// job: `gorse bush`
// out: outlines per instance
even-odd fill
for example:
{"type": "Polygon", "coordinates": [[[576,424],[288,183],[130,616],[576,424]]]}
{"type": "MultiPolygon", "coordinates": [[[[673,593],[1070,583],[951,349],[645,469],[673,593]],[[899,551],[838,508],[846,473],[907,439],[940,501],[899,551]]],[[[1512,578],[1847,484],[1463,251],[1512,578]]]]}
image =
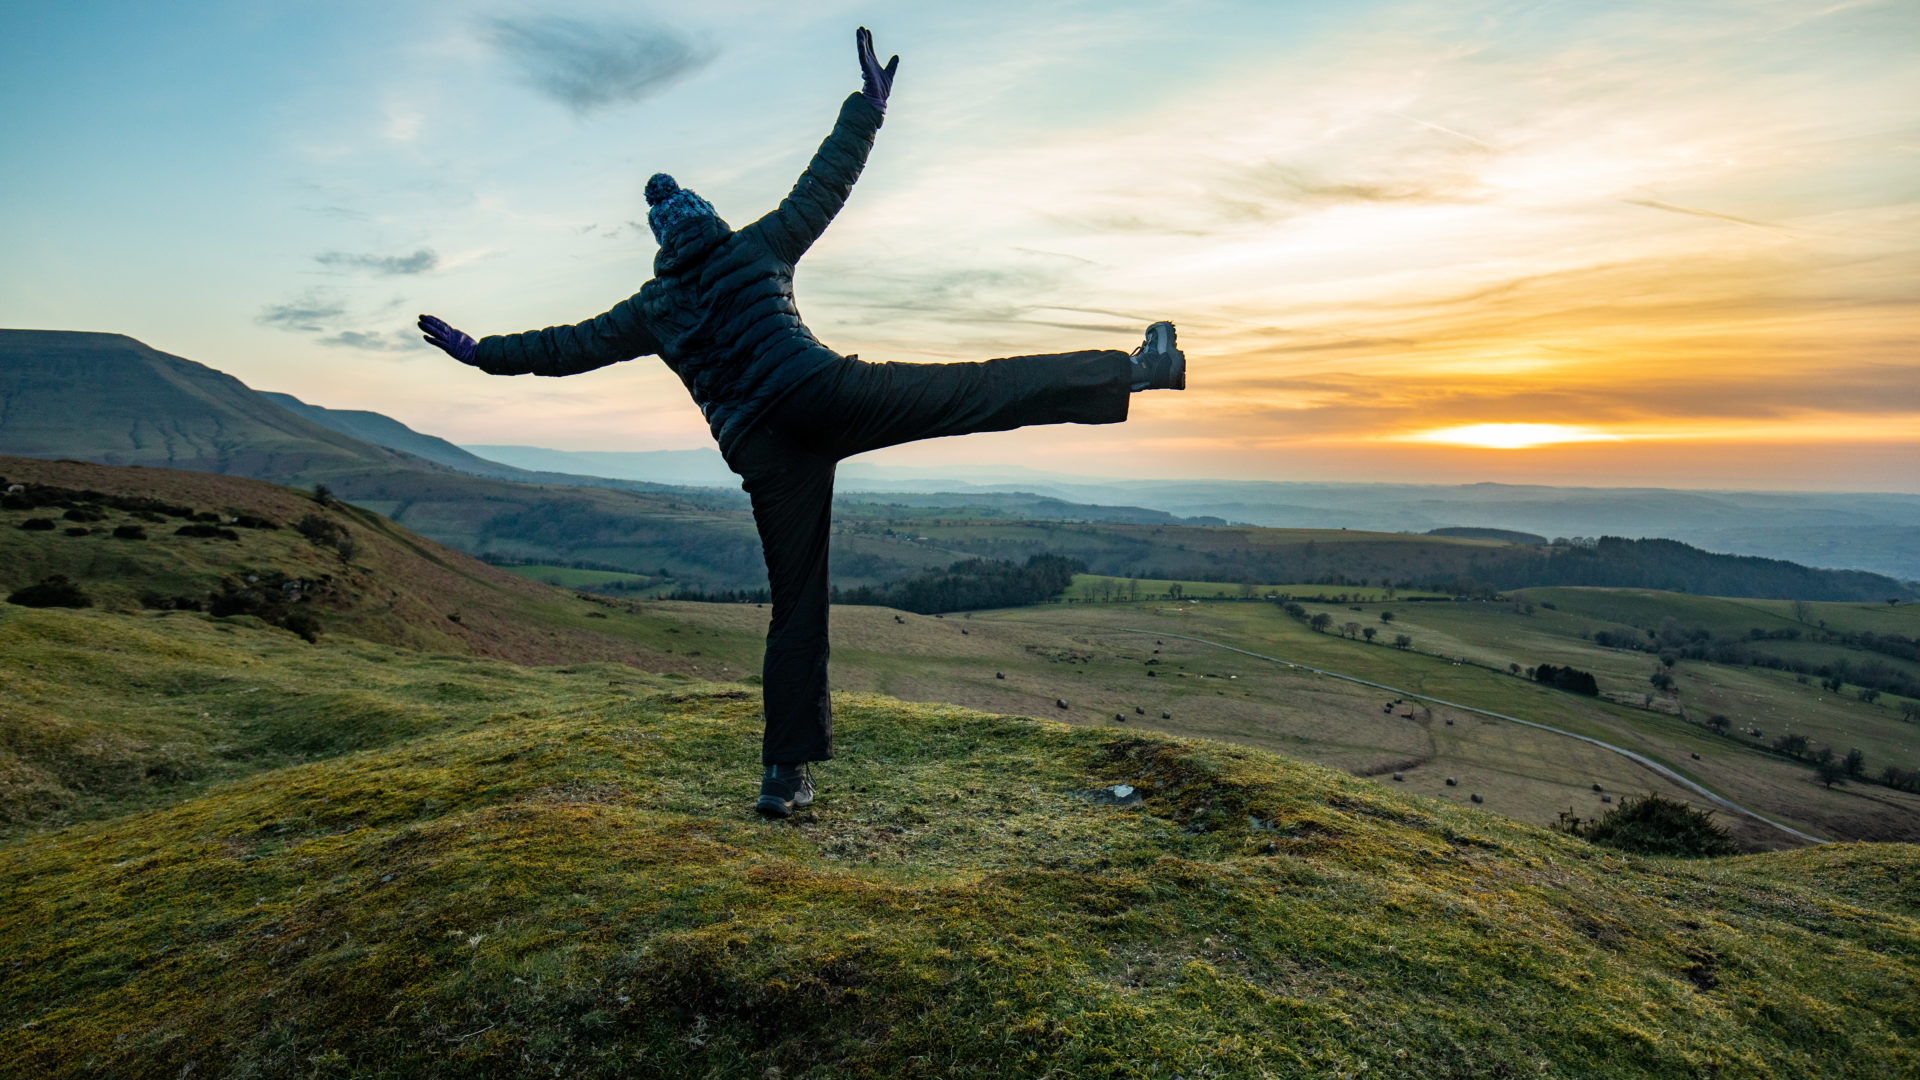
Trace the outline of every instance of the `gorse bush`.
{"type": "Polygon", "coordinates": [[[93,600],[78,585],[62,575],[53,575],[37,583],[15,591],[8,598],[8,603],[25,607],[44,608],[60,607],[65,608],[85,608],[93,606],[93,600]]]}
{"type": "Polygon", "coordinates": [[[1594,843],[1638,854],[1683,857],[1705,857],[1738,854],[1742,851],[1729,832],[1713,820],[1713,814],[1651,792],[1643,797],[1628,797],[1600,818],[1584,821],[1568,811],[1560,813],[1557,829],[1594,843]]]}

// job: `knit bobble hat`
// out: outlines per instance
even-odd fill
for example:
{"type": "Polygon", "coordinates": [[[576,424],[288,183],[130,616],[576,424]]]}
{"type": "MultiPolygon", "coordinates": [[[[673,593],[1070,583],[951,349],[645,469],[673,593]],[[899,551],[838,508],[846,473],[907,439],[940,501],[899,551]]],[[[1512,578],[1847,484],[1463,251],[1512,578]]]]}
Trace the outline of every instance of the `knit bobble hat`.
{"type": "Polygon", "coordinates": [[[681,188],[670,175],[660,173],[652,176],[646,185],[645,196],[650,208],[648,212],[648,224],[657,242],[664,242],[665,235],[679,222],[697,216],[714,216],[713,206],[693,191],[681,188]]]}

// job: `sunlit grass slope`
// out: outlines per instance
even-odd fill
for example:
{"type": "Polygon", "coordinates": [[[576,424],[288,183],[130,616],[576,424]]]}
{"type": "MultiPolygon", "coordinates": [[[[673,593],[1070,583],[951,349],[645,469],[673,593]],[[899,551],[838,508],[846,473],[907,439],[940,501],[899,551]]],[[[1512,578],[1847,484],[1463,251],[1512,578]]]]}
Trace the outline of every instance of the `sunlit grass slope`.
{"type": "MultiPolygon", "coordinates": [[[[1255,750],[852,695],[838,700],[840,759],[820,769],[822,794],[812,811],[780,824],[751,816],[760,706],[751,688],[661,680],[610,687],[607,668],[515,672],[508,665],[323,643],[333,675],[368,700],[429,718],[337,754],[212,786],[164,807],[16,839],[0,849],[0,1076],[816,1076],[1896,1076],[1920,1069],[1920,909],[1910,888],[1920,848],[1856,845],[1694,863],[1628,858],[1468,808],[1422,799],[1255,750]],[[1074,794],[1119,782],[1146,794],[1137,807],[1099,806],[1074,794]],[[449,686],[444,714],[429,703],[433,686],[449,686]]],[[[318,696],[287,704],[283,724],[324,729],[335,707],[318,696]]],[[[252,648],[247,683],[297,678],[274,649],[252,648]]],[[[49,620],[125,619],[51,611],[49,620]]],[[[235,639],[279,632],[234,625],[235,639]]]]}

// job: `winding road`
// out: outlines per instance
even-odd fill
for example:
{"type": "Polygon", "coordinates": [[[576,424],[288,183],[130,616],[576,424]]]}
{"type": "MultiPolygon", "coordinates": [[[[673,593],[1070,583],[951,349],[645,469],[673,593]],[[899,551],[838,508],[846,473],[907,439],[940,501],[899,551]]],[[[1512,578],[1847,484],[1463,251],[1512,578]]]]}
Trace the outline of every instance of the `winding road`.
{"type": "Polygon", "coordinates": [[[1792,836],[1817,845],[1831,842],[1778,822],[1729,800],[1663,764],[1638,753],[1595,738],[1529,720],[1458,703],[1254,652],[1223,643],[1189,635],[1164,631],[1124,628],[1124,632],[1182,639],[1298,669],[1471,713],[1531,727],[1588,743],[1620,755],[1684,787],[1721,806],[1764,823],[1792,836]]]}

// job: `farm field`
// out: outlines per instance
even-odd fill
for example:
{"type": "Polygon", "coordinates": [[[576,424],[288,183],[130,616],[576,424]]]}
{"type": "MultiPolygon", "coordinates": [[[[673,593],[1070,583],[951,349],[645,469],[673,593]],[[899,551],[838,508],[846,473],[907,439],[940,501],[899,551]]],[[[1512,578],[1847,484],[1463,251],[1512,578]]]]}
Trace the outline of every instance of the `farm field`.
{"type": "MultiPolygon", "coordinates": [[[[1522,660],[1601,665],[1607,651],[1541,630],[1503,650],[1498,644],[1523,617],[1442,604],[1412,604],[1393,624],[1416,639],[1408,651],[1314,632],[1266,602],[1056,604],[940,618],[849,606],[834,609],[835,687],[1098,726],[1162,731],[1254,746],[1370,777],[1378,783],[1463,804],[1479,793],[1485,808],[1537,824],[1552,823],[1562,810],[1589,817],[1623,794],[1653,790],[1709,808],[1712,804],[1616,754],[1562,736],[1412,701],[1389,712],[1392,695],[1172,637],[1187,634],[1562,728],[1645,754],[1752,810],[1821,837],[1920,837],[1920,797],[1863,782],[1823,788],[1809,766],[1762,751],[1751,737],[1715,735],[1694,718],[1554,690],[1506,673],[1505,664],[1522,660]],[[1498,670],[1423,652],[1429,636],[1500,665],[1498,670]]],[[[1681,663],[1682,694],[1723,709],[1743,704],[1761,728],[1791,715],[1797,731],[1862,747],[1872,769],[1884,762],[1920,762],[1920,739],[1892,708],[1816,694],[1784,674],[1681,663]]],[[[694,630],[698,644],[726,642],[731,655],[751,654],[766,614],[751,605],[639,604],[642,620],[668,620],[694,630]]],[[[1793,846],[1800,842],[1765,825],[1722,811],[1720,817],[1750,845],[1793,846]]],[[[1643,684],[1652,657],[1623,652],[1604,681],[1643,684]]]]}
{"type": "Polygon", "coordinates": [[[582,569],[573,567],[540,564],[500,565],[502,570],[517,576],[562,588],[577,590],[605,590],[607,586],[614,586],[621,595],[642,598],[672,591],[677,586],[674,582],[653,576],[626,572],[582,569]]]}

